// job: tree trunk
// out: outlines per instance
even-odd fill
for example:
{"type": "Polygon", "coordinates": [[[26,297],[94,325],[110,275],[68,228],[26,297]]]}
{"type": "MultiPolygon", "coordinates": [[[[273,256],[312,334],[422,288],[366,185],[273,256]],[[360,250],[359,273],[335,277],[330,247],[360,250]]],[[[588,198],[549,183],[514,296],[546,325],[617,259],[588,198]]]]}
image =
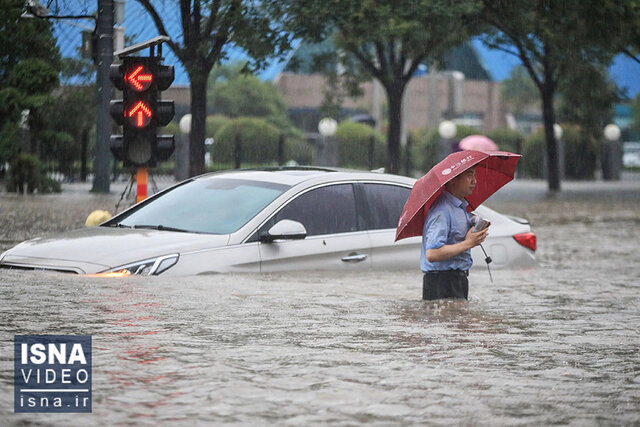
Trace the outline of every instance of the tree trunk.
{"type": "Polygon", "coordinates": [[[190,136],[189,141],[189,176],[191,177],[205,173],[205,161],[204,163],[205,151],[206,115],[206,99],[208,74],[206,71],[203,76],[191,76],[191,109],[192,119],[190,136]]]}
{"type": "Polygon", "coordinates": [[[388,153],[388,173],[394,174],[398,174],[400,169],[400,154],[401,140],[402,118],[402,108],[403,88],[387,88],[387,96],[389,108],[389,126],[387,135],[388,153]]]}
{"type": "Polygon", "coordinates": [[[543,118],[547,153],[548,181],[548,187],[549,191],[554,192],[560,191],[560,172],[559,151],[558,143],[555,137],[554,131],[555,115],[553,103],[554,89],[547,86],[542,90],[543,118]]]}

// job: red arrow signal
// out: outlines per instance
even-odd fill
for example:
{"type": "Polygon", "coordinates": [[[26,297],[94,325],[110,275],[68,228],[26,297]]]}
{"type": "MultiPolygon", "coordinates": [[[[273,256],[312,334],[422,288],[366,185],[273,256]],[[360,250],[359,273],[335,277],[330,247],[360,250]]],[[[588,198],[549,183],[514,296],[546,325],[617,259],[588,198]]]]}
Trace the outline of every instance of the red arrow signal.
{"type": "Polygon", "coordinates": [[[125,81],[132,86],[135,90],[140,91],[146,90],[151,84],[153,80],[153,74],[143,74],[144,67],[143,65],[139,65],[135,67],[132,72],[125,76],[125,81]]]}
{"type": "Polygon", "coordinates": [[[152,115],[153,115],[151,110],[143,101],[139,101],[133,108],[127,112],[125,112],[125,116],[129,118],[134,118],[134,125],[140,128],[146,126],[151,120],[152,115]]]}

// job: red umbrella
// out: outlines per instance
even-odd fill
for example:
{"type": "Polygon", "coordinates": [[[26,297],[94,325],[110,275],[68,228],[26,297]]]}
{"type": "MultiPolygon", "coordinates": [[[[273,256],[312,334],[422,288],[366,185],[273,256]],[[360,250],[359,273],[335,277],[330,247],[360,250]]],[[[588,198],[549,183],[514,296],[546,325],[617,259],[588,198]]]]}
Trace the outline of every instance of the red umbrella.
{"type": "Polygon", "coordinates": [[[446,183],[471,167],[476,166],[476,186],[472,194],[466,197],[469,204],[467,211],[472,211],[500,188],[513,179],[516,166],[521,155],[507,152],[494,151],[488,152],[466,150],[451,154],[435,166],[424,176],[415,183],[401,214],[397,228],[395,241],[409,237],[422,235],[426,214],[431,205],[441,193],[446,183]]]}

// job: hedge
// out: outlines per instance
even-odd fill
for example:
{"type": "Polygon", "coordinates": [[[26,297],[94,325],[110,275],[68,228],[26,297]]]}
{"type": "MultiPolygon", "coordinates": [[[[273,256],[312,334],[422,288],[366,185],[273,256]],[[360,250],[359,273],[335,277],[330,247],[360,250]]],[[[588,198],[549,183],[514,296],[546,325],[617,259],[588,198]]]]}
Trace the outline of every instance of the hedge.
{"type": "MultiPolygon", "coordinates": [[[[416,131],[412,132],[413,143],[411,150],[413,161],[416,168],[425,172],[429,170],[438,163],[437,152],[437,145],[440,138],[438,131],[426,128],[423,128],[416,131]]],[[[478,134],[479,130],[470,126],[458,125],[456,129],[456,135],[455,140],[460,140],[465,137],[471,135],[478,134]]]]}
{"type": "Polygon", "coordinates": [[[23,194],[25,192],[30,194],[36,192],[40,194],[44,194],[53,192],[57,193],[61,193],[61,185],[56,181],[46,176],[43,170],[44,168],[41,162],[34,155],[28,154],[20,154],[11,161],[6,184],[6,188],[8,192],[14,192],[23,194]]]}
{"type": "MultiPolygon", "coordinates": [[[[258,164],[273,164],[278,162],[279,141],[281,137],[280,130],[262,118],[243,117],[235,119],[228,119],[228,123],[222,126],[216,133],[214,137],[214,143],[211,147],[212,161],[216,163],[225,163],[233,165],[235,161],[236,141],[239,141],[240,157],[241,163],[258,164]]],[[[292,160],[299,164],[310,164],[313,156],[313,147],[307,142],[299,138],[287,137],[284,140],[283,154],[285,163],[292,160]]]]}
{"type": "MultiPolygon", "coordinates": [[[[594,179],[597,166],[597,159],[601,146],[597,140],[577,126],[573,125],[562,125],[563,133],[561,145],[564,145],[564,167],[565,179],[580,180],[587,180],[594,179]]],[[[526,139],[523,147],[522,172],[529,178],[542,179],[545,175],[545,165],[544,161],[546,150],[546,144],[544,130],[542,129],[526,139]]]]}
{"type": "Polygon", "coordinates": [[[335,136],[338,142],[339,156],[339,163],[341,167],[370,169],[371,136],[374,138],[373,161],[373,169],[386,166],[388,155],[384,137],[374,129],[367,125],[360,123],[346,121],[339,124],[337,131],[335,136]]]}

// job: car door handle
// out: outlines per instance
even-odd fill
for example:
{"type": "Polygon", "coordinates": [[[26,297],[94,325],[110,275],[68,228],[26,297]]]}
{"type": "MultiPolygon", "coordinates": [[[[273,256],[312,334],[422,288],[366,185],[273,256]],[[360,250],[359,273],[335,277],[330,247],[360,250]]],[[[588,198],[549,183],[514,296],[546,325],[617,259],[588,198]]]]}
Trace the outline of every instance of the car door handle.
{"type": "Polygon", "coordinates": [[[367,255],[365,254],[357,254],[353,253],[341,258],[342,262],[359,262],[363,261],[367,259],[367,255]]]}

